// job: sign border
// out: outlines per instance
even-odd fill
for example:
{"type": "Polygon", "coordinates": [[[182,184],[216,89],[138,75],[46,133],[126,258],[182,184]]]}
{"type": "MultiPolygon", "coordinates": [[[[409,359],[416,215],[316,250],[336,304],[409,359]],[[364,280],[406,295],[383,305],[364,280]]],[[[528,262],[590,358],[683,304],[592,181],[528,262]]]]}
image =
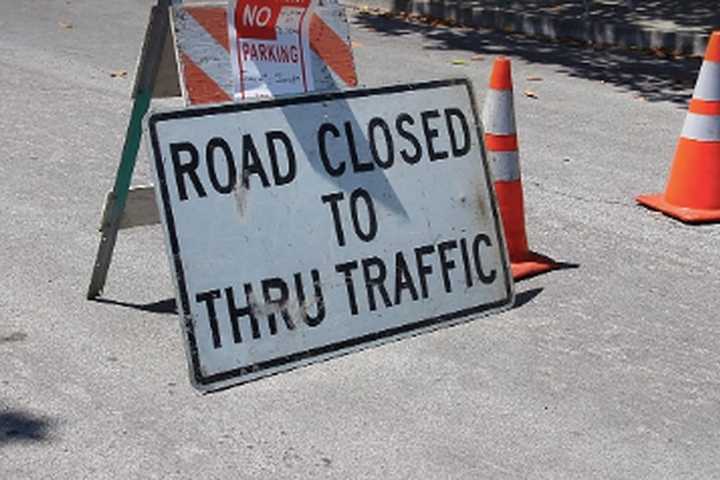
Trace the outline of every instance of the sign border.
{"type": "Polygon", "coordinates": [[[454,86],[464,86],[468,92],[482,156],[488,189],[494,193],[494,187],[485,149],[482,127],[477,110],[472,82],[467,78],[450,79],[332,92],[307,94],[241,103],[232,103],[150,113],[146,122],[153,154],[154,167],[158,179],[163,215],[168,234],[172,267],[175,271],[175,285],[180,302],[182,324],[187,356],[191,367],[190,380],[194,387],[204,392],[218,390],[257,379],[259,377],[245,378],[248,374],[283,366],[288,370],[299,367],[316,357],[319,361],[348,353],[354,349],[362,349],[408,336],[425,332],[434,327],[440,327],[471,320],[471,316],[490,310],[511,306],[514,301],[514,284],[510,272],[508,255],[496,198],[493,193],[490,198],[501,258],[506,296],[503,300],[438,315],[395,327],[242,367],[210,375],[204,375],[201,367],[182,261],[156,127],[158,123],[171,119],[203,117],[232,112],[240,112],[345,99],[359,98],[388,93],[398,93],[454,86]]]}

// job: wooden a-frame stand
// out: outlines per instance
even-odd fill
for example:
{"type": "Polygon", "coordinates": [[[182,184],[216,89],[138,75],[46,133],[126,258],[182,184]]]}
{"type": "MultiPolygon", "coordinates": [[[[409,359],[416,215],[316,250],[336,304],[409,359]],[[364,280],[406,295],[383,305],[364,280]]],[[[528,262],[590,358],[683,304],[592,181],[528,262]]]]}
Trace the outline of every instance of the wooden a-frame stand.
{"type": "MultiPolygon", "coordinates": [[[[142,123],[153,98],[182,97],[186,104],[208,104],[232,100],[232,71],[227,43],[226,6],[224,2],[183,2],[179,0],[158,0],[151,12],[136,73],[132,94],[133,104],[121,157],[112,191],[107,196],[100,226],[101,237],[87,295],[89,299],[97,298],[102,292],[105,285],[119,229],[160,223],[160,216],[155,202],[153,186],[130,187],[142,135],[142,123]],[[201,75],[192,74],[206,67],[210,69],[201,75]]],[[[351,86],[357,83],[346,17],[336,2],[327,2],[316,9],[310,24],[310,47],[314,49],[318,75],[314,80],[314,90],[333,90],[340,84],[351,86]]]]}
{"type": "Polygon", "coordinates": [[[130,186],[141,140],[143,119],[150,106],[152,98],[158,98],[180,96],[179,77],[170,25],[170,6],[183,3],[177,0],[158,0],[157,4],[152,7],[132,90],[133,105],[113,188],[107,197],[100,227],[101,237],[87,294],[88,299],[95,299],[102,293],[106,280],[119,230],[125,227],[158,223],[159,217],[154,203],[152,187],[142,187],[131,190],[130,186]],[[133,220],[126,217],[126,206],[135,214],[133,220]]]}

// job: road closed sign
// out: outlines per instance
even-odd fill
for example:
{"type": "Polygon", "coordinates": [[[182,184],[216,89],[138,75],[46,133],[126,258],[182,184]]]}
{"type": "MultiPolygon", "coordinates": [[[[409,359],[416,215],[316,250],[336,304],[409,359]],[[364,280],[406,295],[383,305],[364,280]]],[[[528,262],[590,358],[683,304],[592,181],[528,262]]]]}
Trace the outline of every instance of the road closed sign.
{"type": "Polygon", "coordinates": [[[170,261],[174,275],[192,382],[200,390],[213,390],[498,311],[513,303],[513,285],[471,88],[467,80],[450,80],[155,113],[148,120],[158,202],[163,218],[170,261]]]}

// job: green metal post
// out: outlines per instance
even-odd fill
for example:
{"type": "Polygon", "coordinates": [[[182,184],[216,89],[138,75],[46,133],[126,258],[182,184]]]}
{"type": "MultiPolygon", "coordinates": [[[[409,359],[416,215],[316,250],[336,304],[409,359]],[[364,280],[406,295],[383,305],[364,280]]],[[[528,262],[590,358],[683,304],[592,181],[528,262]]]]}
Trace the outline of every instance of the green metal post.
{"type": "Polygon", "coordinates": [[[111,195],[111,208],[109,214],[101,227],[101,239],[94,266],[91,280],[87,295],[87,299],[93,299],[100,295],[104,287],[118,233],[120,221],[123,215],[140,144],[142,133],[142,121],[146,112],[148,111],[152,96],[151,92],[139,91],[135,97],[127,130],[120,163],[117,170],[115,182],[111,195]]]}
{"type": "Polygon", "coordinates": [[[124,212],[142,135],[142,121],[149,108],[153,94],[153,89],[169,28],[169,10],[170,0],[158,0],[157,5],[152,8],[136,76],[137,80],[133,94],[134,100],[121,157],[109,203],[109,213],[105,216],[101,229],[101,238],[87,295],[87,299],[94,299],[101,294],[105,285],[120,224],[124,212]]]}

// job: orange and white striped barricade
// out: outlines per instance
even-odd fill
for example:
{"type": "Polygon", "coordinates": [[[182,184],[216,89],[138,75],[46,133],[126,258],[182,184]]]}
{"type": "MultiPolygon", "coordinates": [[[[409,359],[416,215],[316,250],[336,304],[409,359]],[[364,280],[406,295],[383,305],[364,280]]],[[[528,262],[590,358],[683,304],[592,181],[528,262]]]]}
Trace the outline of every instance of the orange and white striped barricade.
{"type": "MultiPolygon", "coordinates": [[[[224,6],[210,5],[186,5],[174,8],[173,24],[180,70],[180,89],[188,105],[231,101],[235,90],[234,83],[248,73],[243,71],[233,74],[233,52],[242,57],[243,52],[236,52],[237,46],[232,44],[228,27],[228,11],[224,6]]],[[[280,93],[300,93],[304,91],[330,91],[355,86],[357,82],[351,48],[348,23],[343,8],[336,2],[323,1],[323,5],[315,5],[309,12],[310,17],[306,23],[309,50],[307,54],[308,63],[307,70],[313,87],[294,91],[285,91],[280,93]]],[[[235,94],[237,100],[259,96],[276,96],[270,91],[235,94]]],[[[244,57],[263,55],[270,56],[275,54],[253,49],[244,57]]],[[[272,78],[263,78],[265,84],[271,85],[272,78]]],[[[269,42],[259,43],[262,48],[269,42]]],[[[277,63],[282,63],[283,58],[279,58],[277,63]]]]}
{"type": "Polygon", "coordinates": [[[720,222],[720,30],[711,35],[686,118],[677,147],[666,190],[663,194],[642,195],[635,198],[638,203],[687,223],[701,223],[720,222]]]}
{"type": "MultiPolygon", "coordinates": [[[[227,102],[241,98],[235,95],[236,83],[234,76],[227,2],[201,3],[185,3],[169,0],[160,0],[152,9],[137,69],[132,95],[134,102],[121,159],[112,191],[107,195],[100,225],[101,238],[87,295],[89,299],[102,294],[119,229],[160,223],[152,185],[130,187],[141,136],[143,119],[153,98],[182,97],[186,105],[197,105],[227,102]]],[[[306,70],[311,77],[312,91],[330,91],[355,86],[357,82],[349,34],[349,28],[344,9],[336,0],[310,0],[307,11],[307,19],[299,32],[306,36],[307,51],[303,59],[307,63],[306,70]]],[[[274,3],[266,0],[262,5],[274,3]]],[[[288,0],[273,0],[280,3],[288,0]]]]}
{"type": "Polygon", "coordinates": [[[510,60],[504,57],[498,57],[494,63],[482,115],[485,132],[484,138],[489,162],[494,179],[494,185],[500,211],[514,279],[518,280],[557,268],[557,263],[549,258],[529,250],[525,226],[524,203],[513,98],[513,91],[510,60]]]}

